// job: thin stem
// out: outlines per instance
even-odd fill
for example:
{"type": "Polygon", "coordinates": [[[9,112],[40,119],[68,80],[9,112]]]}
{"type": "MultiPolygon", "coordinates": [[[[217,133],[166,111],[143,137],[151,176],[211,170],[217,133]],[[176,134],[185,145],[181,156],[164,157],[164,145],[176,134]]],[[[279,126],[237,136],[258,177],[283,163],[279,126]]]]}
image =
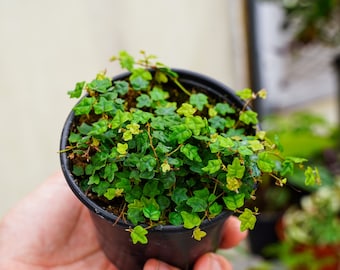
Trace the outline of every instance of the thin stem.
{"type": "Polygon", "coordinates": [[[146,124],[147,128],[147,133],[149,138],[150,144],[150,146],[152,150],[157,161],[159,160],[159,159],[154,146],[153,145],[151,133],[151,128],[150,123],[148,123],[146,124]]]}

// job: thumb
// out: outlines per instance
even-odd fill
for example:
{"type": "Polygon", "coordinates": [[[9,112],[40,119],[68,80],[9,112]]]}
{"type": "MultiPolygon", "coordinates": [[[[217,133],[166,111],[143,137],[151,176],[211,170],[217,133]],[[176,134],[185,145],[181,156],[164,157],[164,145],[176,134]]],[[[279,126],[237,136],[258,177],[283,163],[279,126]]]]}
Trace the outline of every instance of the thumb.
{"type": "Polygon", "coordinates": [[[161,261],[154,259],[149,259],[144,266],[143,270],[180,270],[180,269],[169,265],[161,261]]]}
{"type": "Polygon", "coordinates": [[[232,270],[232,267],[230,263],[223,257],[219,255],[212,253],[207,253],[198,259],[196,263],[195,262],[194,270],[232,270]]]}

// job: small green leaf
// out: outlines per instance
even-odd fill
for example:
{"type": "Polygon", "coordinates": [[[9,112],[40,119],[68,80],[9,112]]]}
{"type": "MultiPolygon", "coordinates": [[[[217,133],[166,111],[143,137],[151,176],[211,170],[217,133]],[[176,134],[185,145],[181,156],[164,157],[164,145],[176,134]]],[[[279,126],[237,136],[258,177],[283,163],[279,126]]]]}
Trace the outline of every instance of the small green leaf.
{"type": "Polygon", "coordinates": [[[184,224],[184,228],[189,229],[193,229],[191,228],[197,227],[201,224],[201,220],[199,216],[195,213],[191,213],[184,211],[183,211],[180,213],[183,219],[184,224]]]}
{"type": "Polygon", "coordinates": [[[125,68],[131,72],[133,68],[135,62],[133,57],[125,51],[120,51],[119,53],[119,57],[120,63],[122,68],[125,68]]]}
{"type": "Polygon", "coordinates": [[[159,220],[161,213],[161,212],[155,205],[151,204],[143,208],[143,213],[145,217],[151,219],[149,220],[157,221],[159,220]]]}
{"type": "Polygon", "coordinates": [[[209,173],[207,174],[212,174],[220,170],[222,163],[223,162],[219,159],[213,159],[215,160],[210,160],[209,159],[208,164],[207,166],[202,168],[202,171],[209,173]]]}
{"type": "Polygon", "coordinates": [[[169,97],[169,93],[165,91],[164,92],[161,88],[155,87],[154,87],[150,93],[150,96],[153,101],[160,101],[165,100],[169,97]]]}
{"type": "Polygon", "coordinates": [[[113,198],[121,196],[121,195],[123,191],[122,189],[108,188],[104,194],[104,195],[108,200],[112,200],[113,198]]]}
{"type": "Polygon", "coordinates": [[[233,211],[243,206],[244,204],[244,196],[246,196],[242,193],[240,193],[238,194],[230,195],[223,197],[224,202],[228,209],[233,211]]]}
{"type": "Polygon", "coordinates": [[[128,82],[124,81],[115,81],[114,84],[114,90],[119,94],[124,95],[128,92],[129,88],[129,86],[128,82]]]}
{"type": "Polygon", "coordinates": [[[169,221],[172,225],[177,226],[181,225],[183,224],[183,220],[181,214],[176,212],[171,212],[169,215],[169,221]]]}
{"type": "Polygon", "coordinates": [[[240,227],[241,231],[244,231],[248,229],[254,229],[255,224],[256,222],[256,218],[252,211],[247,208],[245,208],[243,213],[239,216],[239,221],[240,219],[241,223],[240,227]]]}
{"type": "Polygon", "coordinates": [[[212,127],[216,129],[224,130],[224,129],[226,126],[226,119],[221,117],[217,115],[213,117],[208,120],[211,126],[212,127]]]}
{"type": "Polygon", "coordinates": [[[185,122],[186,127],[190,129],[193,133],[196,136],[200,135],[202,129],[206,127],[206,121],[203,120],[201,116],[195,116],[193,117],[186,117],[185,122]]]}
{"type": "Polygon", "coordinates": [[[76,116],[80,115],[85,115],[89,114],[95,101],[95,98],[93,97],[84,97],[84,98],[80,100],[80,101],[73,109],[74,112],[76,116]]]}
{"type": "Polygon", "coordinates": [[[193,234],[193,238],[198,241],[199,241],[207,235],[208,234],[204,231],[203,231],[198,227],[194,229],[193,234]]]}
{"type": "Polygon", "coordinates": [[[72,173],[76,176],[80,176],[84,174],[84,168],[81,166],[74,165],[72,171],[72,173]]]}
{"type": "Polygon", "coordinates": [[[122,143],[118,143],[117,146],[117,152],[122,155],[126,155],[127,153],[128,148],[128,144],[127,143],[123,143],[122,145],[122,143]]]}
{"type": "Polygon", "coordinates": [[[202,162],[202,160],[199,155],[198,152],[199,148],[190,144],[184,144],[180,149],[180,150],[188,159],[193,161],[202,162]]]}
{"type": "Polygon", "coordinates": [[[187,103],[183,103],[179,109],[177,109],[177,113],[180,115],[184,115],[185,117],[192,116],[196,111],[196,110],[192,105],[187,103]]]}
{"type": "Polygon", "coordinates": [[[150,72],[147,70],[143,68],[133,69],[132,73],[129,78],[131,84],[134,90],[143,90],[147,89],[149,85],[149,81],[152,80],[152,76],[150,72]]]}
{"type": "Polygon", "coordinates": [[[148,240],[146,236],[148,233],[148,231],[144,228],[142,226],[138,225],[131,230],[131,234],[130,235],[133,242],[133,244],[135,244],[139,242],[142,244],[147,244],[148,242],[148,240]]]}
{"type": "Polygon", "coordinates": [[[89,179],[88,183],[86,184],[90,185],[94,184],[98,185],[100,182],[100,178],[99,176],[95,174],[95,175],[90,176],[89,179]]]}
{"type": "Polygon", "coordinates": [[[105,181],[100,181],[98,185],[93,187],[92,190],[100,196],[104,195],[104,194],[109,187],[111,185],[107,182],[105,181]]]}
{"type": "Polygon", "coordinates": [[[112,85],[112,83],[110,79],[108,78],[105,78],[101,79],[96,79],[94,80],[86,86],[90,89],[100,93],[106,93],[109,87],[110,88],[112,85]]]}
{"type": "Polygon", "coordinates": [[[134,79],[130,79],[131,84],[134,90],[145,90],[147,89],[149,85],[149,81],[144,79],[140,76],[136,77],[132,78],[134,79]]]}
{"type": "Polygon", "coordinates": [[[221,148],[230,148],[234,146],[235,145],[234,141],[230,138],[228,137],[224,137],[220,135],[218,135],[217,140],[218,143],[221,148]]]}
{"type": "Polygon", "coordinates": [[[280,173],[283,177],[284,176],[288,174],[293,174],[294,170],[294,162],[290,160],[286,160],[282,162],[281,167],[280,173]]]}
{"type": "Polygon", "coordinates": [[[136,99],[137,101],[137,108],[150,107],[152,103],[152,101],[148,95],[146,94],[142,94],[136,99]]]}
{"type": "Polygon", "coordinates": [[[267,152],[260,152],[258,156],[257,164],[261,171],[262,170],[264,172],[270,173],[272,172],[274,167],[275,167],[274,161],[270,158],[270,154],[267,152]]]}
{"type": "Polygon", "coordinates": [[[112,101],[108,101],[106,98],[100,97],[99,102],[95,104],[94,103],[93,109],[94,107],[94,112],[97,114],[103,114],[101,113],[112,111],[114,108],[114,103],[112,101]]]}
{"type": "Polygon", "coordinates": [[[191,137],[192,137],[192,132],[184,125],[176,125],[178,126],[171,127],[172,132],[169,137],[170,140],[172,141],[177,140],[179,144],[181,144],[183,143],[191,137]]]}
{"type": "Polygon", "coordinates": [[[187,193],[187,189],[185,188],[177,188],[179,187],[175,188],[171,196],[172,201],[173,201],[178,205],[182,202],[187,200],[188,198],[187,193]]]}
{"type": "Polygon", "coordinates": [[[214,202],[209,208],[210,217],[214,217],[218,215],[222,212],[223,208],[223,206],[216,202],[214,202]]]}
{"type": "Polygon", "coordinates": [[[316,183],[320,183],[320,175],[318,170],[315,166],[314,170],[312,167],[308,166],[304,173],[305,175],[305,185],[309,186],[310,185],[314,185],[316,183]]]}
{"type": "Polygon", "coordinates": [[[130,208],[130,204],[129,203],[129,208],[127,212],[127,217],[130,222],[135,225],[136,225],[141,222],[144,222],[145,218],[144,220],[142,209],[136,208],[130,208]]]}
{"type": "Polygon", "coordinates": [[[68,93],[71,99],[72,98],[79,98],[81,95],[84,88],[86,82],[84,81],[82,82],[80,82],[76,83],[75,89],[71,91],[68,91],[68,93]]]}
{"type": "Polygon", "coordinates": [[[143,194],[151,198],[153,198],[158,195],[161,194],[162,190],[160,187],[159,182],[160,181],[154,180],[150,180],[146,182],[143,189],[143,194]]]}
{"type": "Polygon", "coordinates": [[[108,120],[105,119],[101,119],[97,122],[93,123],[92,129],[89,133],[89,135],[98,135],[102,134],[106,132],[108,128],[108,120]]]}
{"type": "Polygon", "coordinates": [[[258,122],[257,113],[253,111],[249,110],[241,112],[240,113],[239,120],[248,125],[251,124],[257,124],[258,122]]]}
{"type": "Polygon", "coordinates": [[[235,109],[234,109],[227,103],[217,103],[214,109],[220,114],[224,116],[228,113],[228,114],[232,114],[235,113],[235,109]]]}
{"type": "Polygon", "coordinates": [[[124,122],[131,120],[132,117],[130,112],[122,112],[121,110],[117,110],[114,117],[111,122],[111,128],[114,129],[120,128],[124,122]]]}
{"type": "Polygon", "coordinates": [[[240,179],[243,177],[245,170],[245,166],[243,165],[241,165],[241,163],[238,157],[235,157],[233,160],[232,164],[230,164],[227,166],[228,172],[227,171],[227,176],[231,178],[236,178],[240,179]]]}
{"type": "Polygon", "coordinates": [[[246,100],[252,98],[253,94],[251,89],[247,88],[245,88],[245,89],[237,91],[236,94],[238,96],[243,100],[246,100]]]}
{"type": "Polygon", "coordinates": [[[197,93],[199,94],[192,94],[190,97],[190,104],[194,105],[199,111],[202,111],[204,107],[204,106],[208,104],[208,98],[205,94],[201,93],[197,93]]]}
{"type": "Polygon", "coordinates": [[[258,140],[249,140],[248,143],[250,147],[253,151],[259,151],[264,149],[264,145],[258,140]]]}
{"type": "Polygon", "coordinates": [[[188,199],[186,203],[191,207],[193,212],[202,212],[206,211],[207,207],[208,206],[206,201],[200,198],[195,196],[188,199]]]}
{"type": "Polygon", "coordinates": [[[151,113],[140,110],[136,110],[135,112],[134,110],[133,117],[133,121],[136,123],[146,124],[153,116],[151,113]]]}
{"type": "Polygon", "coordinates": [[[141,172],[147,171],[151,172],[157,164],[157,160],[153,156],[149,155],[146,155],[141,158],[139,163],[137,165],[141,172]]]}

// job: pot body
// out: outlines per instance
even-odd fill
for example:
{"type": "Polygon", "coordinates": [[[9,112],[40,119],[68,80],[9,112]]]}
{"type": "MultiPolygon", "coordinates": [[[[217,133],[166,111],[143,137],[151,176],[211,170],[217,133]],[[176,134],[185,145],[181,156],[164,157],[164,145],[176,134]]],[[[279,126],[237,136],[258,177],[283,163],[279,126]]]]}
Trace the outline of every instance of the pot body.
{"type": "Polygon", "coordinates": [[[101,217],[95,213],[91,211],[91,216],[97,230],[97,236],[104,252],[111,262],[115,264],[119,270],[136,270],[143,269],[143,266],[148,259],[153,258],[158,259],[185,270],[192,269],[194,263],[202,254],[216,250],[221,240],[221,235],[223,224],[230,213],[226,212],[215,218],[214,220],[206,222],[199,227],[207,232],[207,236],[198,241],[192,238],[192,230],[185,229],[181,226],[161,226],[149,231],[148,236],[148,244],[144,245],[139,243],[134,245],[130,238],[130,234],[125,230],[129,227],[125,224],[114,224],[110,221],[101,217]]]}
{"type": "MultiPolygon", "coordinates": [[[[183,269],[192,269],[194,262],[204,253],[216,250],[221,240],[223,225],[227,217],[232,214],[229,212],[224,212],[220,215],[211,221],[207,220],[203,222],[200,228],[208,233],[201,241],[197,241],[192,238],[192,230],[185,229],[181,226],[159,226],[149,231],[148,236],[149,241],[147,245],[137,244],[133,244],[130,238],[130,233],[126,231],[131,225],[125,223],[116,216],[106,211],[88,198],[76,183],[71,171],[71,165],[66,152],[61,151],[60,156],[62,169],[65,177],[70,187],[74,193],[90,211],[92,219],[97,230],[98,239],[104,252],[111,262],[117,266],[119,270],[135,270],[142,269],[145,262],[150,258],[156,258],[183,269]]],[[[172,69],[179,74],[179,81],[186,87],[190,88],[194,87],[199,90],[203,90],[209,94],[221,99],[225,100],[238,107],[243,107],[242,101],[235,95],[233,91],[223,84],[206,76],[193,72],[184,70],[172,69]]],[[[68,144],[68,138],[74,117],[73,111],[71,112],[66,120],[62,134],[60,148],[61,150],[65,149],[68,144]]],[[[114,78],[113,80],[121,80],[127,77],[129,73],[125,73],[114,78]]]]}

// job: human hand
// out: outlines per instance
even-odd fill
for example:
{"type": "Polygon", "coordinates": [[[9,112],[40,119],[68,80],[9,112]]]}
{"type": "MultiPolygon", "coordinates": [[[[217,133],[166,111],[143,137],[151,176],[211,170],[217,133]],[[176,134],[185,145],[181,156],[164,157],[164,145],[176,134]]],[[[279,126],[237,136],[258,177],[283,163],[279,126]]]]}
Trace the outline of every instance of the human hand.
{"type": "MultiPolygon", "coordinates": [[[[74,195],[69,188],[60,172],[52,177],[32,193],[25,198],[11,211],[4,218],[0,223],[0,270],[35,270],[46,269],[55,270],[59,269],[68,270],[82,269],[118,270],[105,256],[97,242],[95,230],[88,211],[74,195]]],[[[195,270],[223,269],[225,270],[232,269],[229,263],[222,257],[212,253],[201,256],[195,265],[195,270]]],[[[228,248],[236,245],[245,237],[245,233],[240,233],[237,219],[230,217],[224,227],[224,235],[228,234],[231,238],[222,239],[221,248],[228,248]]],[[[178,269],[156,260],[151,259],[144,265],[144,270],[174,270],[178,269]]]]}

